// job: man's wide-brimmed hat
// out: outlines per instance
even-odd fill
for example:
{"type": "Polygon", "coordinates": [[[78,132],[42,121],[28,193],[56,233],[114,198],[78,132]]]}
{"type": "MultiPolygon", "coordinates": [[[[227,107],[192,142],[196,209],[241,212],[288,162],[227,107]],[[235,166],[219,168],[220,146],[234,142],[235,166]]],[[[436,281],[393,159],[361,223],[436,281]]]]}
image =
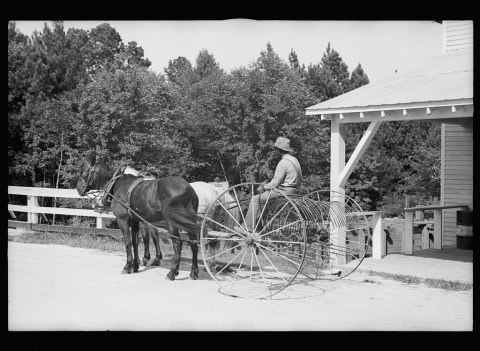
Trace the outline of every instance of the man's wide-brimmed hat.
{"type": "Polygon", "coordinates": [[[290,146],[290,141],[288,138],[282,137],[278,137],[275,143],[275,147],[281,149],[285,151],[291,152],[294,151],[290,146]]]}

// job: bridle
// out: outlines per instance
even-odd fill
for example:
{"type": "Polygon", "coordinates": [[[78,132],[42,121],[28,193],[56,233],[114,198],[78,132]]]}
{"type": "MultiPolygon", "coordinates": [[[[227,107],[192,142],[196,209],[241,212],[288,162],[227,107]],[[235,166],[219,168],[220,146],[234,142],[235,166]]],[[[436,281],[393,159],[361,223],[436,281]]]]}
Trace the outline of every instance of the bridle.
{"type": "Polygon", "coordinates": [[[104,191],[100,190],[96,190],[90,191],[87,193],[86,191],[89,186],[93,186],[96,184],[94,183],[90,184],[92,180],[93,176],[93,175],[95,172],[95,165],[89,169],[88,177],[85,183],[85,186],[81,194],[88,197],[92,199],[95,199],[104,191]]]}

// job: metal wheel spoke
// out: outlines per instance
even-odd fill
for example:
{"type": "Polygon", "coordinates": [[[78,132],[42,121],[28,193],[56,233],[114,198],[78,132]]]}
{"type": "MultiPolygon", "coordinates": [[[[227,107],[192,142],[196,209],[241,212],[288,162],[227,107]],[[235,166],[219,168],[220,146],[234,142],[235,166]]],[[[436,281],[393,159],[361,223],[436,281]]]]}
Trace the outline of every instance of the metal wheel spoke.
{"type": "Polygon", "coordinates": [[[245,223],[245,217],[242,210],[239,199],[238,200],[238,195],[235,189],[235,186],[233,189],[235,197],[236,202],[238,206],[239,207],[243,222],[245,223]]]}
{"type": "MultiPolygon", "coordinates": [[[[240,226],[240,224],[237,220],[224,205],[220,202],[219,203],[220,205],[226,212],[235,222],[236,224],[240,226]]],[[[231,230],[230,228],[226,227],[225,226],[220,224],[221,226],[230,230],[231,230]]],[[[241,213],[241,208],[240,211],[241,213]]],[[[219,224],[218,222],[217,224],[219,224]]]]}
{"type": "Polygon", "coordinates": [[[260,222],[260,220],[263,216],[266,208],[267,208],[273,190],[270,190],[266,201],[265,202],[260,215],[258,216],[258,220],[255,226],[254,231],[256,231],[260,222]]]}
{"type": "Polygon", "coordinates": [[[263,249],[259,247],[260,250],[265,257],[272,266],[274,267],[278,274],[281,279],[282,279],[286,284],[287,282],[275,265],[266,254],[263,249]]]}
{"type": "MultiPolygon", "coordinates": [[[[253,255],[251,255],[250,270],[250,283],[252,279],[253,267],[253,255]]],[[[252,246],[251,248],[250,246],[250,250],[253,250],[252,246]]]]}
{"type": "Polygon", "coordinates": [[[271,298],[271,293],[266,282],[265,276],[261,267],[262,267],[258,259],[256,252],[255,251],[257,250],[253,250],[253,246],[252,249],[252,250],[258,265],[263,282],[266,290],[270,295],[271,298]]]}
{"type": "MultiPolygon", "coordinates": [[[[243,250],[241,251],[232,259],[219,271],[215,274],[215,277],[222,272],[223,272],[224,269],[229,266],[231,262],[232,262],[241,254],[243,250]]],[[[247,248],[243,249],[246,250],[246,249],[247,248]]]]}
{"type": "Polygon", "coordinates": [[[235,231],[235,230],[228,227],[209,217],[205,217],[205,219],[218,225],[222,227],[235,234],[243,237],[244,238],[246,237],[245,234],[235,231]]]}
{"type": "Polygon", "coordinates": [[[287,205],[288,203],[287,201],[282,207],[264,227],[260,232],[260,234],[262,233],[264,229],[268,227],[273,221],[283,210],[287,205]]]}
{"type": "Polygon", "coordinates": [[[207,260],[211,259],[216,258],[216,257],[226,253],[227,252],[231,251],[233,249],[238,247],[242,245],[243,244],[239,244],[235,246],[232,246],[232,247],[218,253],[213,256],[210,256],[206,258],[207,260]]]}
{"type": "Polygon", "coordinates": [[[235,276],[234,276],[232,284],[229,291],[230,292],[232,291],[233,287],[234,286],[238,276],[238,272],[240,271],[241,267],[246,255],[247,251],[248,248],[245,248],[244,253],[244,254],[240,263],[237,269],[235,276]]]}

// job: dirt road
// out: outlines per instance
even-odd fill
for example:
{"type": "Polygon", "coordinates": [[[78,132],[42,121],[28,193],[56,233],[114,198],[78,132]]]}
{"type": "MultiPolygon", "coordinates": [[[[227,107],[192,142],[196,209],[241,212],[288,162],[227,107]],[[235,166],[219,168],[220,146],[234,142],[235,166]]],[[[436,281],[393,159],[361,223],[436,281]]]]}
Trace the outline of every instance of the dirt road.
{"type": "Polygon", "coordinates": [[[201,267],[200,280],[194,281],[189,279],[190,265],[183,265],[176,281],[165,280],[170,262],[162,262],[161,267],[143,268],[137,274],[119,274],[125,263],[125,256],[93,250],[56,245],[45,245],[8,242],[8,329],[12,331],[105,331],[144,330],[148,331],[179,330],[233,331],[246,330],[316,330],[320,331],[341,330],[363,331],[394,330],[408,331],[457,330],[469,331],[473,329],[473,291],[449,291],[427,287],[423,285],[409,285],[362,274],[355,273],[343,280],[331,282],[317,281],[307,285],[289,287],[285,293],[270,300],[254,300],[228,297],[218,292],[218,286],[201,267]]]}

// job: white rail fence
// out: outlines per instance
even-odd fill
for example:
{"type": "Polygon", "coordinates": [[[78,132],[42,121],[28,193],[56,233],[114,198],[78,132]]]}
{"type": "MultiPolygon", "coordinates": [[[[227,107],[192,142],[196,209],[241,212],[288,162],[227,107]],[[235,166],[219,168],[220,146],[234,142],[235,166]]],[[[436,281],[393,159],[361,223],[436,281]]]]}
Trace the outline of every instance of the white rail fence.
{"type": "Polygon", "coordinates": [[[38,214],[47,214],[66,215],[77,216],[96,217],[96,228],[105,228],[107,219],[116,217],[111,213],[102,213],[96,212],[92,209],[83,209],[59,207],[44,207],[39,205],[39,197],[69,198],[88,199],[88,196],[80,196],[76,189],[60,189],[48,188],[30,187],[8,186],[8,195],[23,195],[27,197],[27,205],[22,205],[8,204],[8,210],[12,212],[27,212],[27,223],[39,223],[38,218],[38,214]]]}
{"type": "MultiPolygon", "coordinates": [[[[8,186],[8,195],[22,195],[27,196],[27,205],[22,205],[8,204],[8,209],[10,213],[19,212],[27,212],[27,223],[38,224],[38,214],[52,214],[77,216],[96,217],[96,228],[105,228],[107,219],[116,217],[111,213],[102,213],[96,212],[92,209],[82,209],[59,207],[47,207],[39,206],[39,197],[70,198],[88,199],[88,197],[79,195],[75,189],[61,189],[30,187],[8,186]]],[[[429,210],[434,210],[433,231],[433,235],[434,239],[433,244],[433,249],[442,249],[442,222],[443,210],[452,208],[467,209],[467,205],[452,205],[450,206],[436,206],[418,207],[403,209],[405,213],[404,227],[405,229],[402,238],[402,252],[406,254],[412,254],[414,243],[413,237],[414,227],[414,212],[421,212],[429,210]]],[[[366,212],[367,216],[372,216],[372,257],[380,259],[386,255],[386,235],[383,225],[383,215],[389,212],[381,211],[366,212]]],[[[430,242],[428,230],[422,231],[422,249],[429,248],[430,242]]],[[[222,183],[220,186],[225,187],[222,183]]]]}

